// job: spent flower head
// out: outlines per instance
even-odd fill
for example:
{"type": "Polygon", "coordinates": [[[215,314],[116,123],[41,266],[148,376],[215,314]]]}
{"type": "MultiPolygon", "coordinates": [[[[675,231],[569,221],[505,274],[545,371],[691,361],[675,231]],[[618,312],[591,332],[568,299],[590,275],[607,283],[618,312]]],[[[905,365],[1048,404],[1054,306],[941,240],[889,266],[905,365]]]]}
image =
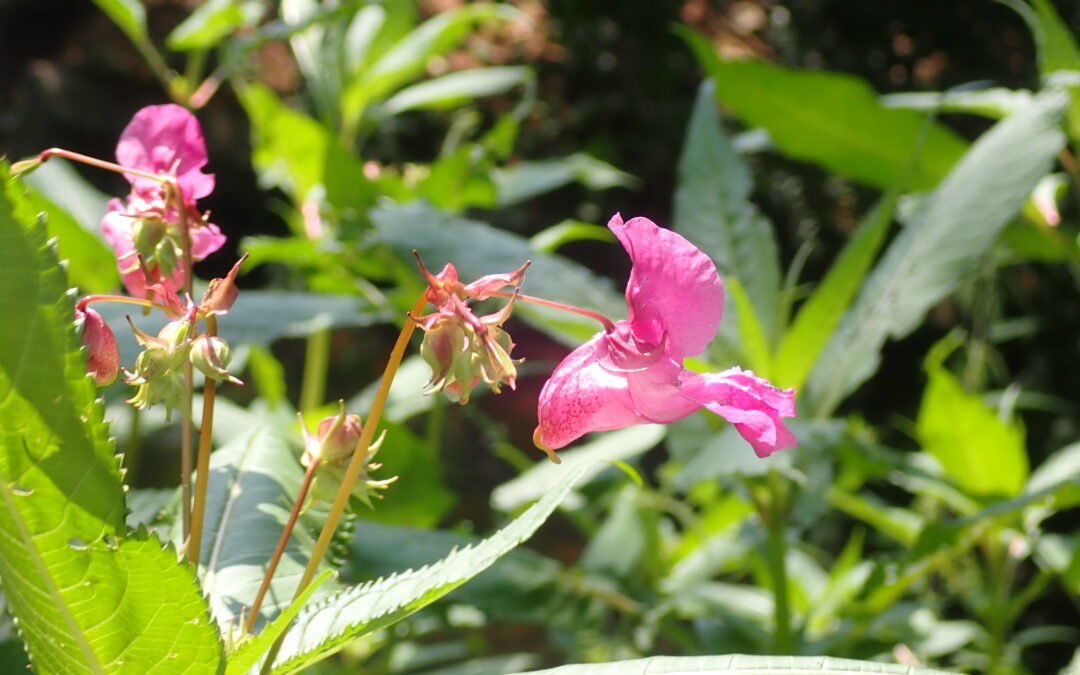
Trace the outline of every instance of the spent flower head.
{"type": "MultiPolygon", "coordinates": [[[[304,426],[303,418],[299,414],[305,449],[301,461],[305,467],[310,467],[313,462],[318,462],[317,472],[311,491],[313,500],[332,500],[339,490],[349,463],[354,460],[355,449],[363,431],[360,415],[346,413],[344,401],[339,401],[339,414],[322,419],[313,435],[304,426]]],[[[352,492],[370,508],[374,508],[372,498],[383,498],[379,491],[387,489],[398,477],[376,480],[369,473],[380,468],[381,464],[372,461],[385,438],[385,430],[379,438],[367,448],[361,459],[363,463],[352,492]]]]}
{"type": "Polygon", "coordinates": [[[438,275],[431,274],[417,255],[420,270],[428,284],[426,298],[437,307],[431,314],[411,318],[426,332],[419,351],[432,370],[432,377],[428,384],[428,393],[443,391],[453,401],[464,404],[469,401],[472,390],[483,380],[495,394],[499,394],[503,384],[515,389],[517,373],[515,365],[522,361],[512,359],[510,354],[514,346],[512,339],[502,326],[509,317],[528,262],[511,273],[487,275],[467,285],[460,282],[456,268],[448,263],[438,275]],[[469,300],[481,301],[497,295],[507,286],[515,287],[515,293],[501,309],[488,315],[478,316],[470,309],[469,300]]]}

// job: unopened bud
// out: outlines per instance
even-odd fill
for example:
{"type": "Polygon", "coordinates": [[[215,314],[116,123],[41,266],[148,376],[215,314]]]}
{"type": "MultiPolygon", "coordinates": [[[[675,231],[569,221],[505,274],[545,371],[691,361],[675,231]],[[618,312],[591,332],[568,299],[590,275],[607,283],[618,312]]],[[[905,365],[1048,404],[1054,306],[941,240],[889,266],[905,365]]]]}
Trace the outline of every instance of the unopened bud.
{"type": "Polygon", "coordinates": [[[138,253],[148,260],[156,259],[156,251],[159,245],[165,237],[167,229],[166,223],[161,218],[154,216],[137,218],[132,226],[132,240],[138,253]]]}
{"type": "Polygon", "coordinates": [[[225,314],[231,309],[239,294],[235,281],[239,268],[249,255],[245,253],[234,265],[225,277],[211,280],[200,304],[200,310],[206,314],[225,314]]]}
{"type": "Polygon", "coordinates": [[[189,357],[192,364],[208,377],[215,380],[227,380],[238,384],[242,384],[239,380],[229,374],[227,367],[231,359],[231,349],[225,340],[217,336],[201,335],[193,341],[189,357]]]}
{"type": "Polygon", "coordinates": [[[105,386],[115,381],[119,370],[119,353],[115,336],[108,325],[96,310],[75,308],[76,321],[82,323],[82,341],[87,350],[87,372],[93,375],[95,382],[98,386],[105,386]]]}

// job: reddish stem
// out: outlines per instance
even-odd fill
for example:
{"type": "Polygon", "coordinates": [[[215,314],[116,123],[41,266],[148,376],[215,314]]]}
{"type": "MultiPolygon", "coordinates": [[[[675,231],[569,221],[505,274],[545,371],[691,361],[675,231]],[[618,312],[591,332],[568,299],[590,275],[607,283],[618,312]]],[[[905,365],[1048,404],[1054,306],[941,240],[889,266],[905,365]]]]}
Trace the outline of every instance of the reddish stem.
{"type": "MultiPolygon", "coordinates": [[[[574,313],[594,319],[602,324],[606,332],[610,333],[615,330],[615,326],[613,322],[602,314],[571,305],[559,302],[518,293],[516,298],[521,301],[553,308],[574,313]]],[[[503,291],[488,291],[488,295],[506,298],[512,298],[515,294],[503,291]]]]}
{"type": "Polygon", "coordinates": [[[57,156],[103,169],[125,174],[135,175],[157,181],[166,184],[170,182],[170,177],[162,176],[99,159],[75,152],[60,148],[51,148],[41,152],[38,157],[41,162],[46,162],[50,157],[57,156]]]}

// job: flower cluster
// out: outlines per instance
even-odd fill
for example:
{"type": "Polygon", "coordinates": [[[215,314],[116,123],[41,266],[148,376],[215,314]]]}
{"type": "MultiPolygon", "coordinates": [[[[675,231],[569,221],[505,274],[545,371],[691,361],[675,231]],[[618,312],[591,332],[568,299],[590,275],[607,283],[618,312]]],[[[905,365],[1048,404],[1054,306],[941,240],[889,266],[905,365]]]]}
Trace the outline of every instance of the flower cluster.
{"type": "Polygon", "coordinates": [[[214,175],[201,172],[208,160],[205,144],[198,121],[184,108],[171,104],[144,107],[138,112],[122,132],[116,151],[117,162],[124,167],[169,179],[163,182],[143,175],[123,174],[131,185],[131,191],[124,201],[112,199],[101,224],[105,237],[114,250],[125,287],[135,297],[164,301],[167,293],[178,293],[186,281],[185,265],[181,264],[185,249],[189,249],[191,261],[201,260],[221,247],[226,241],[218,227],[208,221],[208,215],[199,213],[195,201],[208,195],[214,189],[214,175]]]}
{"type": "Polygon", "coordinates": [[[501,309],[489,315],[478,316],[469,308],[468,299],[480,301],[502,294],[500,290],[508,286],[519,287],[528,263],[508,274],[487,275],[469,284],[460,283],[455,266],[448,263],[438,275],[431,274],[417,256],[421,272],[428,283],[426,297],[437,309],[431,314],[413,319],[426,333],[419,352],[432,369],[432,379],[428,384],[429,392],[444,391],[451,400],[466,405],[475,386],[482,380],[498,395],[503,384],[516,388],[516,361],[509,356],[515,344],[502,326],[511,314],[517,291],[501,309]]]}
{"type": "Polygon", "coordinates": [[[794,391],[774,388],[767,381],[737,367],[718,373],[698,373],[683,368],[683,359],[701,353],[717,332],[724,305],[723,285],[714,264],[706,255],[677,233],[661,228],[646,218],[636,218],[626,222],[617,214],[607,224],[631,257],[632,269],[626,290],[628,316],[571,352],[558,366],[540,394],[535,443],[557,462],[553,450],[563,447],[588,432],[615,429],[642,423],[671,423],[703,407],[729,420],[761,457],[795,444],[795,439],[780,418],[794,416],[794,391]]]}
{"type": "MultiPolygon", "coordinates": [[[[300,418],[305,449],[301,461],[306,468],[318,462],[318,471],[311,490],[313,499],[331,501],[338,492],[363,430],[360,415],[345,413],[344,402],[340,402],[340,414],[321,419],[315,434],[308,432],[300,418]]],[[[386,489],[397,480],[397,476],[379,480],[371,479],[370,472],[380,468],[381,464],[372,461],[378,451],[385,436],[385,429],[380,438],[369,446],[361,459],[362,465],[352,492],[370,508],[373,508],[372,497],[382,498],[378,491],[386,489]]]]}

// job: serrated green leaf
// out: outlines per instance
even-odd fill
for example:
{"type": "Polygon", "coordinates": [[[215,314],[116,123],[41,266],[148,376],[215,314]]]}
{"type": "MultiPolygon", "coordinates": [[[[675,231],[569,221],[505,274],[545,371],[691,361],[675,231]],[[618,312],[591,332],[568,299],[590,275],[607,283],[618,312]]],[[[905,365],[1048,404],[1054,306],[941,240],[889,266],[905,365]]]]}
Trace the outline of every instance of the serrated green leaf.
{"type": "MultiPolygon", "coordinates": [[[[223,631],[239,625],[241,610],[251,606],[303,480],[303,472],[298,456],[285,438],[275,431],[257,427],[234,439],[212,454],[200,564],[204,589],[214,617],[223,631]]],[[[322,526],[321,516],[326,510],[313,505],[300,516],[261,608],[256,631],[289,605],[322,526]]],[[[329,581],[319,590],[320,597],[341,587],[329,581]]],[[[177,527],[172,535],[175,542],[181,535],[177,527]]],[[[330,568],[324,560],[322,569],[330,568]]]]}
{"type": "Polygon", "coordinates": [[[562,482],[511,523],[475,546],[456,550],[431,566],[381,579],[337,593],[306,609],[287,633],[272,672],[277,673],[293,672],[328,656],[344,647],[349,641],[383,627],[394,624],[410,614],[430,604],[478,574],[532,535],[562,501],[589,467],[583,466],[574,471],[566,473],[562,482]]]}
{"type": "Polygon", "coordinates": [[[706,72],[716,84],[716,98],[749,125],[764,127],[778,148],[791,157],[816,163],[830,170],[874,186],[889,188],[904,182],[916,190],[934,187],[962,156],[968,144],[959,136],[937,123],[927,125],[923,115],[914,111],[885,107],[877,101],[876,95],[864,81],[846,74],[791,69],[770,62],[722,60],[705,37],[685,28],[678,31],[690,45],[706,72]],[[921,143],[917,162],[913,162],[913,150],[921,143]]]}
{"type": "Polygon", "coordinates": [[[749,201],[753,183],[749,172],[722,129],[714,98],[714,88],[711,80],[706,80],[699,88],[679,162],[678,181],[674,201],[673,228],[712,257],[724,279],[735,279],[741,284],[768,343],[774,339],[777,327],[780,277],[776,243],[771,225],[749,201]]]}
{"type": "Polygon", "coordinates": [[[500,94],[524,83],[533,77],[532,70],[523,66],[491,66],[458,71],[422,82],[402,89],[378,106],[377,116],[382,118],[417,109],[443,109],[463,104],[477,98],[500,94]]]}
{"type": "MultiPolygon", "coordinates": [[[[561,256],[536,254],[526,239],[481,223],[460,218],[419,203],[373,210],[371,216],[380,236],[402,260],[413,261],[411,250],[418,249],[428,269],[441,269],[446,262],[453,262],[462,280],[468,282],[487,274],[512,271],[528,260],[533,260],[522,285],[522,292],[586,308],[616,318],[625,313],[625,300],[613,291],[610,281],[599,278],[586,268],[561,256]]],[[[514,311],[555,337],[573,345],[585,340],[601,328],[596,322],[579,315],[518,302],[514,311]]]]}
{"type": "Polygon", "coordinates": [[[777,386],[800,389],[816,363],[819,356],[837,327],[875,259],[888,231],[897,202],[896,192],[887,195],[864,217],[855,233],[842,250],[822,281],[799,311],[794,321],[783,337],[775,358],[771,379],[777,386]]]}
{"type": "Polygon", "coordinates": [[[658,675],[667,673],[673,675],[711,675],[870,675],[950,675],[945,671],[867,661],[860,661],[830,657],[809,657],[719,655],[715,656],[675,657],[656,657],[627,661],[597,664],[570,665],[539,671],[531,671],[517,675],[658,675]]]}
{"type": "Polygon", "coordinates": [[[927,311],[951,292],[993,244],[1008,221],[1017,212],[1037,182],[1046,172],[1065,141],[1058,124],[1067,100],[1062,94],[1042,95],[1031,107],[1000,122],[981,137],[931,196],[912,223],[893,241],[881,262],[875,267],[838,329],[827,344],[808,381],[804,396],[815,416],[827,416],[843,398],[872,374],[878,364],[880,350],[886,339],[903,337],[916,327],[927,311]]]}
{"type": "Polygon", "coordinates": [[[140,0],[92,0],[133,42],[143,41],[147,39],[146,15],[144,6],[140,0]]]}
{"type": "Polygon", "coordinates": [[[562,158],[519,162],[510,167],[495,169],[490,173],[498,191],[498,206],[504,207],[519,203],[571,183],[578,182],[593,190],[604,190],[616,187],[634,187],[639,183],[635,177],[585,153],[576,153],[562,158]]]}
{"type": "Polygon", "coordinates": [[[43,672],[103,673],[133,666],[143,673],[159,667],[174,672],[214,672],[220,659],[221,645],[190,568],[177,562],[176,554],[142,531],[127,538],[124,502],[118,458],[108,434],[73,324],[74,306],[58,262],[17,181],[9,179],[6,162],[0,164],[0,313],[17,319],[0,323],[0,571],[9,608],[17,618],[35,667],[43,672]]]}
{"type": "Polygon", "coordinates": [[[321,586],[333,577],[333,572],[326,570],[317,577],[275,618],[256,635],[246,641],[232,654],[228,656],[225,675],[242,675],[248,672],[268,651],[276,640],[287,628],[321,586]]]}

